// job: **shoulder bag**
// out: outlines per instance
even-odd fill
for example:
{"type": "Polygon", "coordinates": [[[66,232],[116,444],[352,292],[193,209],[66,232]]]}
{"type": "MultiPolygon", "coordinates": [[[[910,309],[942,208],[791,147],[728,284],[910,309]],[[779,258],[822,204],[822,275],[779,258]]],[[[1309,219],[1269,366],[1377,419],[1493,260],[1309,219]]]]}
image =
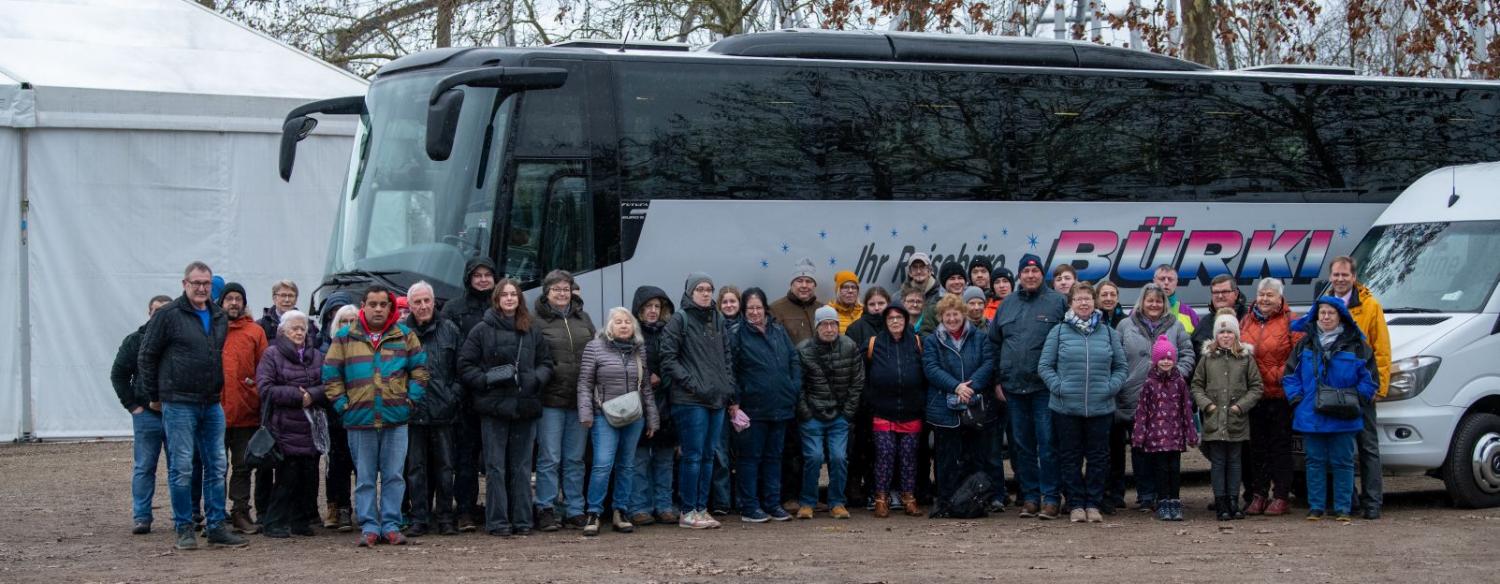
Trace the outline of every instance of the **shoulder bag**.
{"type": "MultiPolygon", "coordinates": [[[[1316,389],[1314,408],[1317,413],[1333,418],[1347,420],[1357,419],[1361,417],[1361,411],[1358,396],[1354,388],[1333,387],[1324,382],[1321,375],[1315,371],[1316,389]]],[[[1318,365],[1322,365],[1326,357],[1322,355],[1315,356],[1318,365]]],[[[1322,373],[1327,373],[1325,368],[1322,373]]]]}
{"type": "Polygon", "coordinates": [[[261,424],[247,444],[245,463],[252,468],[259,469],[272,469],[282,461],[283,456],[276,444],[275,439],[268,428],[269,416],[272,406],[268,399],[262,399],[261,408],[261,424]]]}
{"type": "Polygon", "coordinates": [[[602,401],[602,389],[596,384],[595,390],[596,396],[595,401],[599,404],[600,410],[612,428],[621,428],[627,426],[641,419],[643,415],[643,407],[641,399],[641,388],[644,381],[644,368],[641,363],[640,348],[637,346],[636,355],[637,384],[635,388],[622,395],[606,401],[602,401]]]}

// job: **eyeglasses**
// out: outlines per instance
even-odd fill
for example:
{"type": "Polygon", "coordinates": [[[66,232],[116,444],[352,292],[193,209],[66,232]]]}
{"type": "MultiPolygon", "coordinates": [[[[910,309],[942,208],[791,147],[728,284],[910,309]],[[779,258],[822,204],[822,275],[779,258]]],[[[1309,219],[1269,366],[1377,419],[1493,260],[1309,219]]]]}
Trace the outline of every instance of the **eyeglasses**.
{"type": "Polygon", "coordinates": [[[1229,290],[1215,290],[1211,291],[1211,294],[1216,296],[1221,295],[1229,295],[1235,293],[1235,290],[1231,289],[1229,290]]]}
{"type": "Polygon", "coordinates": [[[568,286],[557,286],[549,289],[549,293],[570,293],[574,290],[568,286]]]}
{"type": "Polygon", "coordinates": [[[211,279],[206,281],[187,281],[188,286],[195,288],[211,288],[212,284],[211,279]]]}
{"type": "Polygon", "coordinates": [[[274,298],[282,299],[287,298],[294,299],[297,297],[297,293],[284,292],[274,294],[274,298]]]}

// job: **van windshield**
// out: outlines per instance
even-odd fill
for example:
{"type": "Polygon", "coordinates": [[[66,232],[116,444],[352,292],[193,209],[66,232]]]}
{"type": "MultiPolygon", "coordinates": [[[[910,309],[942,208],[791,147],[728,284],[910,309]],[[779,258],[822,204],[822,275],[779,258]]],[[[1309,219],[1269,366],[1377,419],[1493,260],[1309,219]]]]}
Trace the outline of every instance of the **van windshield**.
{"type": "Polygon", "coordinates": [[[1373,227],[1353,253],[1359,267],[1358,280],[1369,288],[1387,312],[1477,312],[1483,308],[1500,277],[1500,221],[1469,221],[1400,224],[1373,227]]]}

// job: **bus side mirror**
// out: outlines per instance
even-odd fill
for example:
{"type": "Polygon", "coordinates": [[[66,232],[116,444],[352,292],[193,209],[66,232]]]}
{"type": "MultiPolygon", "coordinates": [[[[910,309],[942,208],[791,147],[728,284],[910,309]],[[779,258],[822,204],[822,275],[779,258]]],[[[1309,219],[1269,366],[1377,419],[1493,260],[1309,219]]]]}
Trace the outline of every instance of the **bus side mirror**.
{"type": "Polygon", "coordinates": [[[367,113],[363,95],[328,99],[305,104],[294,109],[287,116],[283,124],[279,156],[279,174],[284,181],[289,181],[293,168],[297,143],[306,138],[318,125],[318,121],[310,116],[314,114],[343,115],[361,115],[367,113]]]}
{"type": "Polygon", "coordinates": [[[451,153],[464,98],[462,87],[467,86],[499,89],[495,99],[496,107],[512,94],[524,91],[561,87],[566,81],[568,73],[566,69],[530,67],[484,67],[457,72],[442,79],[433,87],[429,99],[426,140],[426,149],[430,158],[435,161],[447,160],[451,153]]]}
{"type": "Polygon", "coordinates": [[[451,153],[464,98],[464,90],[453,88],[445,90],[429,107],[427,118],[426,151],[430,159],[437,161],[446,161],[451,153]]]}

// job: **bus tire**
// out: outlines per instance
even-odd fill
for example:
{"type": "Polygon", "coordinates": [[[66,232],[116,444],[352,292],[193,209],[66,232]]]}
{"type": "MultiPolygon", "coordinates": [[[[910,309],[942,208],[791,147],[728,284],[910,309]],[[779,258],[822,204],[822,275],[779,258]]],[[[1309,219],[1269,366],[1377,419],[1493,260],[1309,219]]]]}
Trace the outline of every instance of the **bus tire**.
{"type": "Polygon", "coordinates": [[[1442,475],[1447,491],[1457,507],[1479,508],[1500,506],[1500,416],[1487,413],[1471,413],[1460,421],[1447,459],[1442,470],[1442,475]]]}

